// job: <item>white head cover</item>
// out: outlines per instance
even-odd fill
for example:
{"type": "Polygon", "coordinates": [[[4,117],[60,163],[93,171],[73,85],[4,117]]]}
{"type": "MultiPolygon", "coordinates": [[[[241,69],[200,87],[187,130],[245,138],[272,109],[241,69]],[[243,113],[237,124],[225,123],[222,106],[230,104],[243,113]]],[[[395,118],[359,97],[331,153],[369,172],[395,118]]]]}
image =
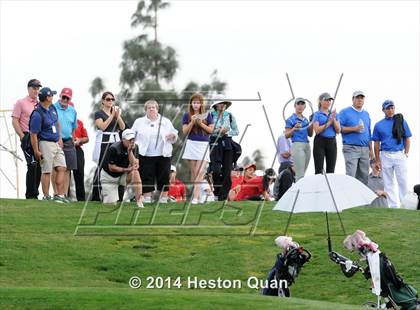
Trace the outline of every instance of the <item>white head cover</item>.
{"type": "Polygon", "coordinates": [[[287,236],[278,236],[275,240],[276,245],[283,249],[283,250],[287,250],[291,247],[297,248],[300,245],[297,243],[292,241],[292,238],[287,236]]]}

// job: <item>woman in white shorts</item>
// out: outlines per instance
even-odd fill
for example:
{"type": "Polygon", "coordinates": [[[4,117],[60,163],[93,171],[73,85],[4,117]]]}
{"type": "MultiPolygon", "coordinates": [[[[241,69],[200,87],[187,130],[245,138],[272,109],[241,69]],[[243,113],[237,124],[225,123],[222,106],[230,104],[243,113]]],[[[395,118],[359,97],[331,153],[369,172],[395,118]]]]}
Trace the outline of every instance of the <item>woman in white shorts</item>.
{"type": "Polygon", "coordinates": [[[213,119],[210,113],[206,112],[203,95],[195,92],[190,99],[188,106],[188,112],[185,113],[182,121],[183,125],[182,129],[184,134],[187,135],[187,139],[184,152],[182,158],[189,161],[191,174],[191,180],[194,184],[192,204],[197,204],[200,197],[200,183],[203,177],[207,164],[210,160],[209,153],[209,137],[213,130],[213,119]]]}

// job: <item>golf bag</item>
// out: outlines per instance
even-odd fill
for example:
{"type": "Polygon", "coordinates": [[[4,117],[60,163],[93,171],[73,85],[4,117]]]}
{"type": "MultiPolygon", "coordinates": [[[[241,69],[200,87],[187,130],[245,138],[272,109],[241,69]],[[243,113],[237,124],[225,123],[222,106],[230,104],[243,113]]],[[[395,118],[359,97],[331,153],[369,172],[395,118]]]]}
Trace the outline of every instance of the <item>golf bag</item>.
{"type": "Polygon", "coordinates": [[[311,257],[310,252],[302,247],[291,247],[285,252],[277,254],[275,263],[272,269],[268,275],[267,282],[261,294],[265,295],[283,297],[290,297],[290,291],[289,287],[294,283],[299,274],[301,269],[306,262],[308,262],[311,257]]]}
{"type": "MultiPolygon", "coordinates": [[[[358,271],[362,272],[366,279],[372,278],[371,272],[369,264],[369,255],[375,254],[379,256],[379,273],[374,278],[380,278],[380,296],[384,298],[385,303],[381,306],[378,298],[378,303],[366,303],[374,307],[385,307],[389,309],[394,309],[409,310],[420,309],[417,292],[412,286],[406,283],[398,274],[390,260],[385,254],[379,251],[378,245],[370,240],[363,231],[358,230],[352,235],[347,237],[344,241],[344,246],[350,250],[357,250],[362,257],[367,259],[367,267],[363,268],[357,263],[337,253],[330,250],[329,256],[332,261],[340,265],[342,271],[346,277],[351,277],[358,271]]],[[[372,267],[374,271],[376,269],[372,267]]]]}

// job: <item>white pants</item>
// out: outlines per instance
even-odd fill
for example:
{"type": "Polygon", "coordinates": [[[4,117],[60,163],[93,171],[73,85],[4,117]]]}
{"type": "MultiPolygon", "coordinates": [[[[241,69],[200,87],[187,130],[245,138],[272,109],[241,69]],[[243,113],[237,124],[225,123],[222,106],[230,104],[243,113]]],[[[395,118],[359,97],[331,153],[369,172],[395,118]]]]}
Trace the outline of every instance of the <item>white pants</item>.
{"type": "Polygon", "coordinates": [[[381,151],[380,155],[382,167],[382,173],[384,184],[384,190],[387,194],[387,198],[389,207],[394,208],[398,208],[399,203],[395,188],[394,173],[397,181],[399,194],[399,200],[401,201],[408,191],[407,178],[407,166],[406,161],[407,159],[403,151],[397,152],[391,152],[381,151]]]}

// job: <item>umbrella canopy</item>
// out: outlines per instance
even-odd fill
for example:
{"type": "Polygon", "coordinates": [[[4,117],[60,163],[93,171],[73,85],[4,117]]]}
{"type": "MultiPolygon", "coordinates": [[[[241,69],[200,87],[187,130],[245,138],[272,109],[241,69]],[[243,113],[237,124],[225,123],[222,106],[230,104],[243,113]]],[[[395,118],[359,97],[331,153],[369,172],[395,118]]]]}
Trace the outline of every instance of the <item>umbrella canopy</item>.
{"type": "Polygon", "coordinates": [[[375,193],[365,185],[355,178],[346,175],[330,174],[316,174],[318,175],[307,176],[301,179],[290,188],[281,198],[273,209],[274,210],[284,211],[296,213],[309,212],[337,212],[350,208],[369,204],[377,197],[375,193]],[[334,205],[333,197],[338,208],[334,205]],[[330,193],[329,185],[332,188],[330,193]]]}

